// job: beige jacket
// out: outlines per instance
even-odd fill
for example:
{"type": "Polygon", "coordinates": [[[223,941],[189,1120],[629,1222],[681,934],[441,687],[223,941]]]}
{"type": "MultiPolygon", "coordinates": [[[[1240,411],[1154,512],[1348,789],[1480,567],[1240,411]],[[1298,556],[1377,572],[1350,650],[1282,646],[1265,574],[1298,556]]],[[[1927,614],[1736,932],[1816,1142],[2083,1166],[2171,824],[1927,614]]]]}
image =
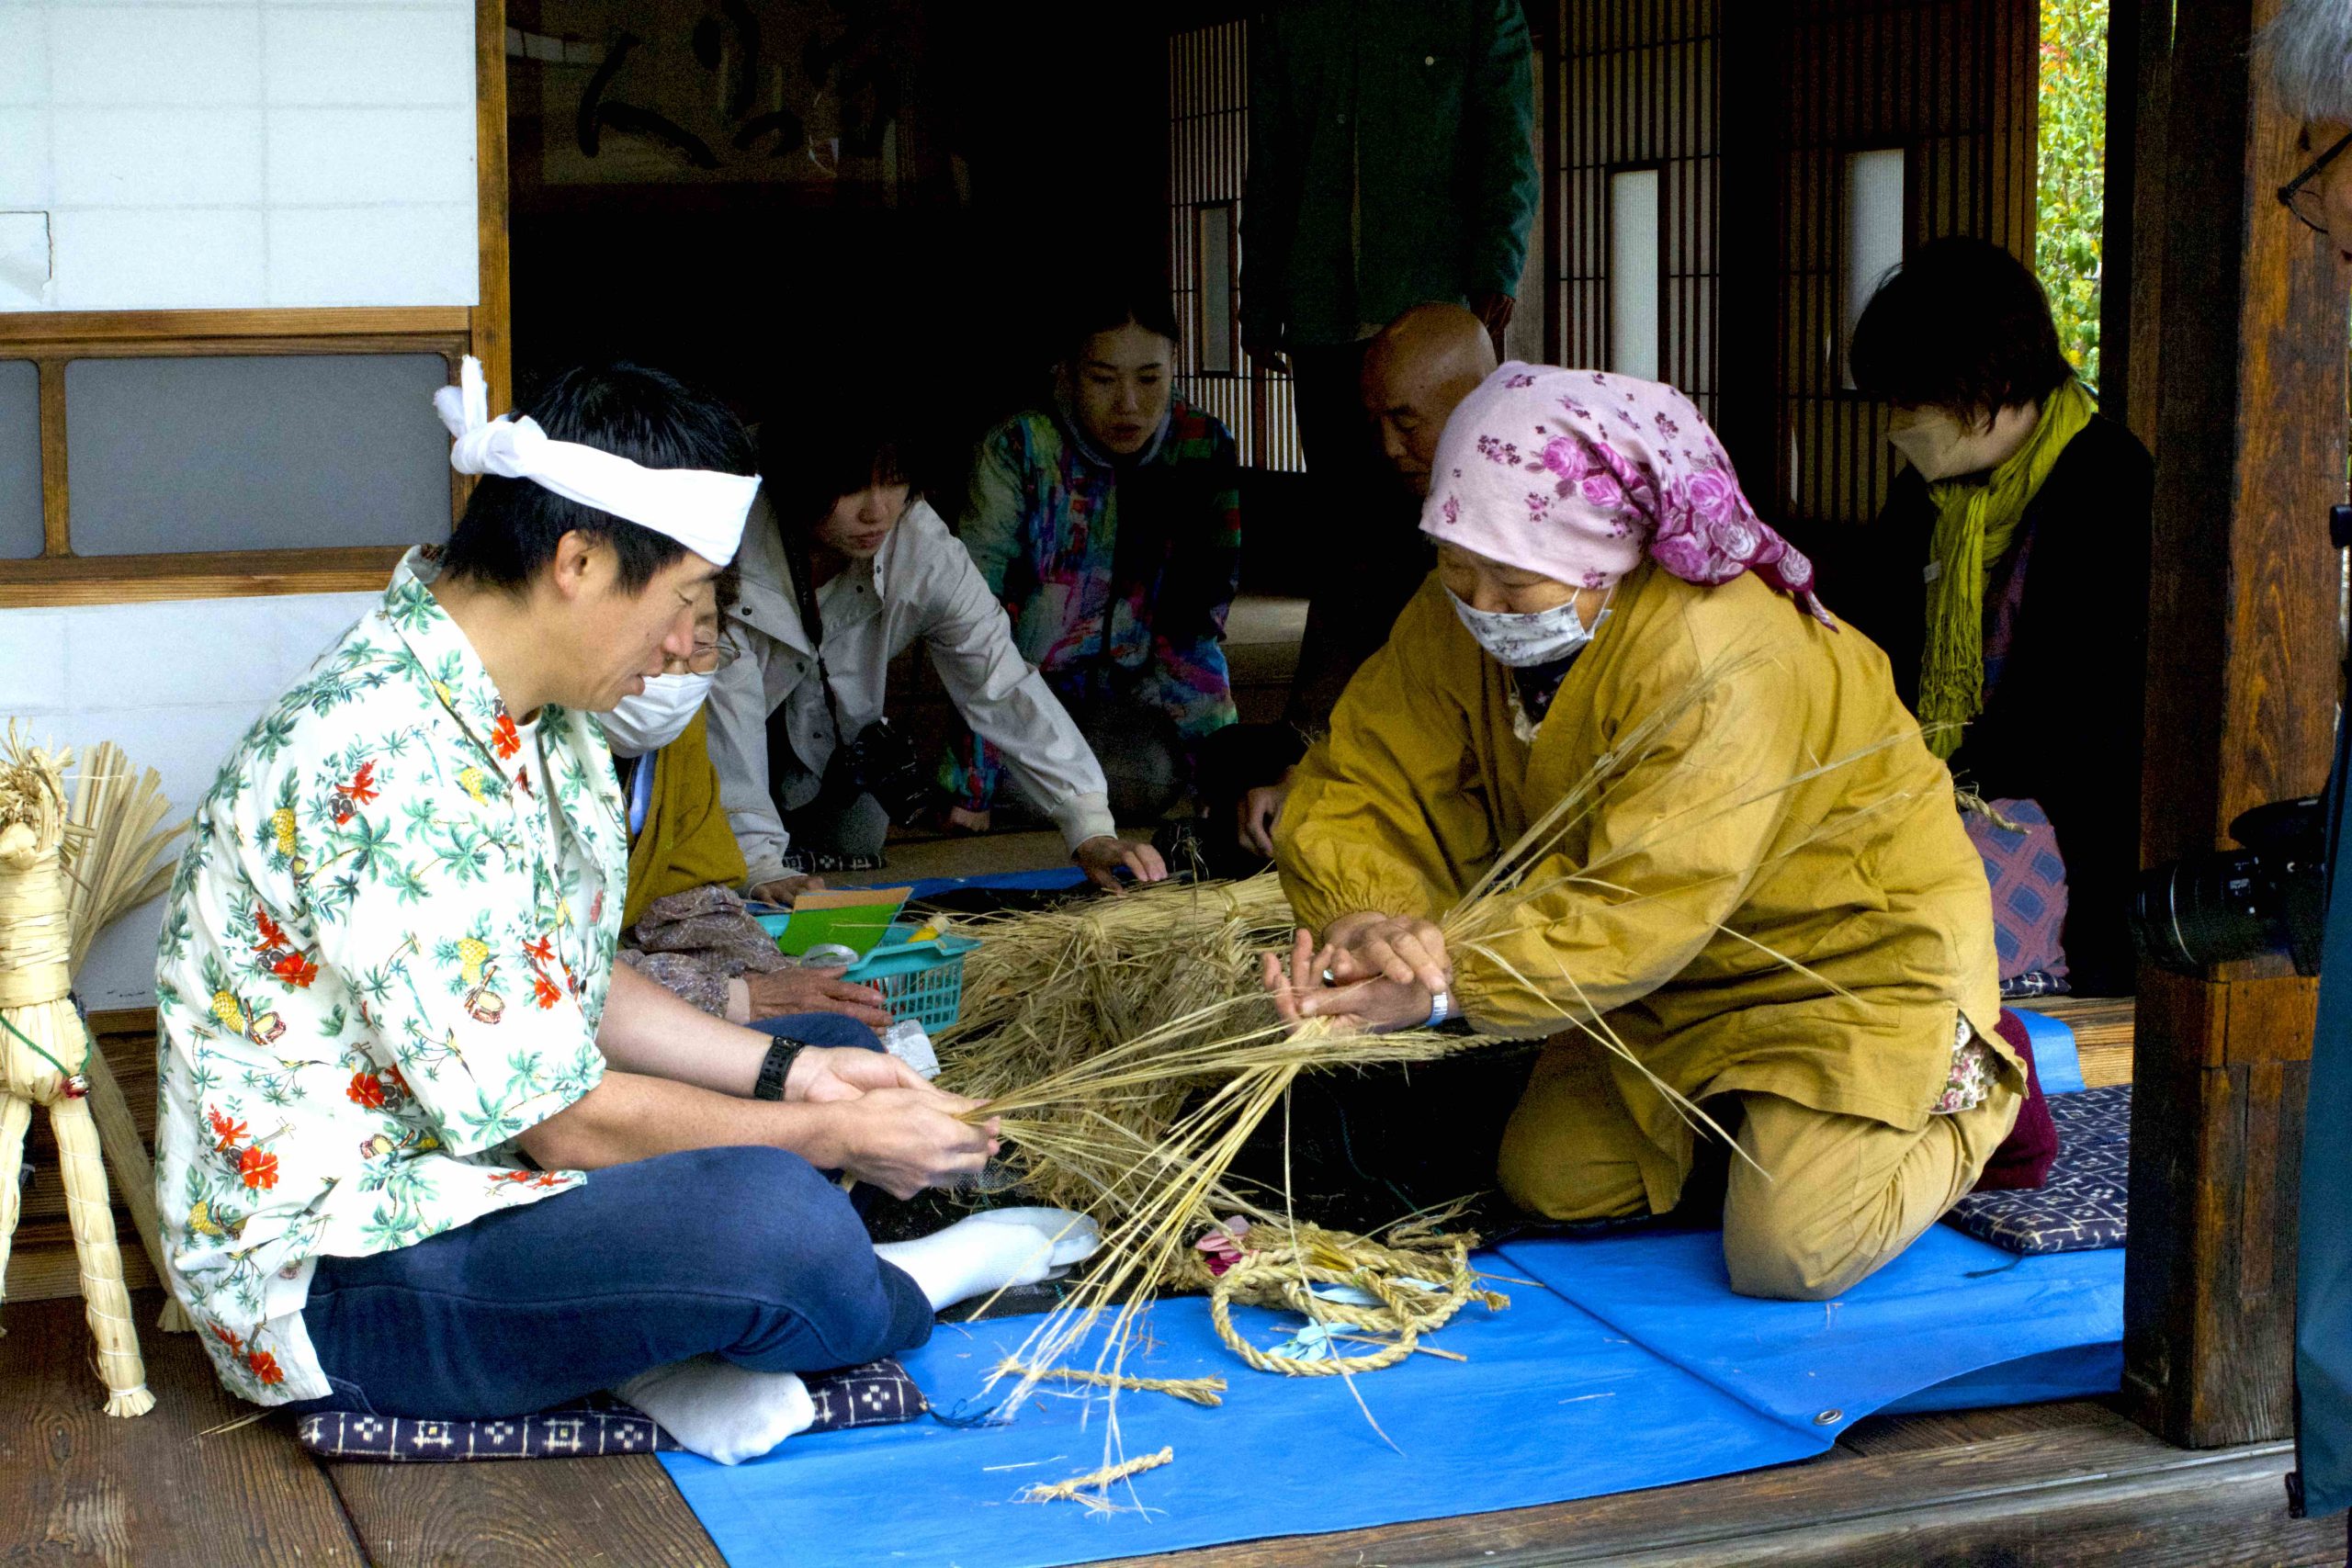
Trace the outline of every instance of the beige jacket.
{"type": "Polygon", "coordinates": [[[975,732],[1000,748],[1015,784],[1031,802],[1052,818],[1070,847],[1115,830],[1101,768],[1066,710],[1012,644],[1009,621],[963,547],[928,503],[917,502],[864,574],[853,569],[823,590],[824,661],[834,700],[829,705],[818,679],[817,649],[802,624],[775,521],[763,493],[749,519],[738,559],[742,588],[721,635],[737,658],[716,676],[708,702],[710,754],[719,773],[721,800],[748,867],[747,887],[782,876],[787,839],[772,789],[794,810],[814,799],[836,745],[834,713],[852,739],[886,713],[886,675],[890,660],[921,639],[953,702],[975,732]],[[773,715],[782,723],[803,770],[780,782],[769,777],[768,728],[773,715]]]}

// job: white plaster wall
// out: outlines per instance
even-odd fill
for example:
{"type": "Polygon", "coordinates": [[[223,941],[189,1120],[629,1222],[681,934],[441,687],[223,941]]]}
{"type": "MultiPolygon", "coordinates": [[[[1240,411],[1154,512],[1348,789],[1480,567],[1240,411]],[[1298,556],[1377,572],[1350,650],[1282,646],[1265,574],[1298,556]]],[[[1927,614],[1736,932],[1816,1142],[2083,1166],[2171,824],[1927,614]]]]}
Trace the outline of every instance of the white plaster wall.
{"type": "MultiPolygon", "coordinates": [[[[374,593],[352,593],[0,611],[0,725],[12,716],[26,719],[34,738],[84,748],[110,739],[138,765],[157,770],[179,819],[208,792],[221,763],[261,711],[378,600],[374,593]]],[[[160,903],[136,909],[100,939],[79,977],[79,990],[92,1009],[150,1006],[160,903]]]]}
{"type": "Polygon", "coordinates": [[[193,4],[90,4],[76,0],[0,0],[0,310],[469,305],[477,299],[474,0],[343,6],[309,0],[220,0],[193,4]]]}

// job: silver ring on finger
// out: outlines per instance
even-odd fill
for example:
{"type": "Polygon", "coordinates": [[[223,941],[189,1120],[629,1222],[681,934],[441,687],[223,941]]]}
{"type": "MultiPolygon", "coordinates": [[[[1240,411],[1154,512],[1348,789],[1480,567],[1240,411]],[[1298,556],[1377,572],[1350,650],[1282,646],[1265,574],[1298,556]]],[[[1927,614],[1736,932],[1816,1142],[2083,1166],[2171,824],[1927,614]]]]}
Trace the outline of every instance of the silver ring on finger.
{"type": "Polygon", "coordinates": [[[1322,984],[1327,987],[1336,987],[1338,983],[1333,970],[1329,967],[1325,967],[1321,973],[1322,984]]]}

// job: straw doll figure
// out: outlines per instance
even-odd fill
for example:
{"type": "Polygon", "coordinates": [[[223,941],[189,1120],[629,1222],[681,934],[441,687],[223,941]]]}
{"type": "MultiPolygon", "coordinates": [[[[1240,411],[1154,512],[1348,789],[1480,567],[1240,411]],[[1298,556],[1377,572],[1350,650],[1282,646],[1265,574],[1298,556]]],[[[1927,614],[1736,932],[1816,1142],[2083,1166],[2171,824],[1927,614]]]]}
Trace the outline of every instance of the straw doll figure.
{"type": "Polygon", "coordinates": [[[93,1045],[68,996],[71,947],[70,887],[63,858],[69,816],[62,773],[71,755],[25,748],[12,734],[0,763],[0,1278],[18,1217],[18,1178],[24,1142],[34,1106],[47,1107],[54,1129],[98,1373],[107,1389],[107,1414],[121,1417],[145,1414],[155,1402],[147,1389],[108,1202],[107,1188],[85,1070],[93,1045]]]}

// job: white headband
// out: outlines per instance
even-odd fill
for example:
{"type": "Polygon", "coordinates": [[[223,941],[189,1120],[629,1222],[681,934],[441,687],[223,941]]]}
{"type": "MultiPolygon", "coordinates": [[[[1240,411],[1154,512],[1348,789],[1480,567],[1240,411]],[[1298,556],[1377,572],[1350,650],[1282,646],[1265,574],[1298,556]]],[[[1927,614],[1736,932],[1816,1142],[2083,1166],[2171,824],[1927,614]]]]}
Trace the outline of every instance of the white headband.
{"type": "Polygon", "coordinates": [[[669,536],[722,567],[734,557],[761,480],[755,476],[740,476],[702,469],[650,469],[619,456],[583,445],[552,440],[532,418],[488,418],[486,385],[479,360],[468,355],[461,364],[460,386],[436,389],[433,402],[455,440],[450,461],[457,471],[528,479],[558,494],[669,536]]]}

